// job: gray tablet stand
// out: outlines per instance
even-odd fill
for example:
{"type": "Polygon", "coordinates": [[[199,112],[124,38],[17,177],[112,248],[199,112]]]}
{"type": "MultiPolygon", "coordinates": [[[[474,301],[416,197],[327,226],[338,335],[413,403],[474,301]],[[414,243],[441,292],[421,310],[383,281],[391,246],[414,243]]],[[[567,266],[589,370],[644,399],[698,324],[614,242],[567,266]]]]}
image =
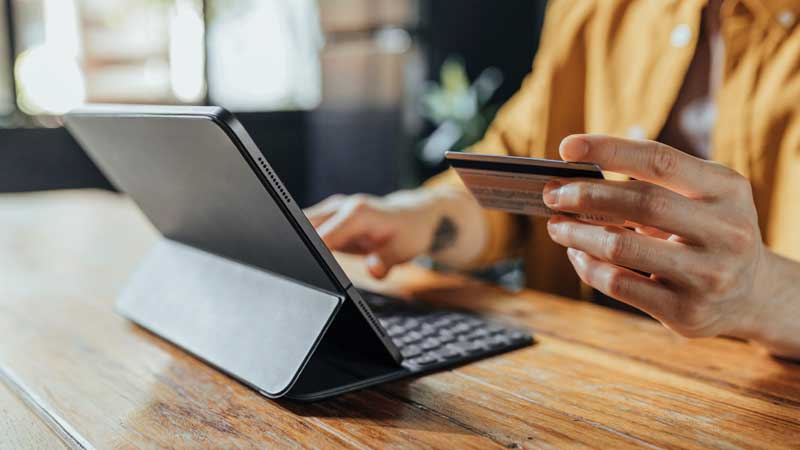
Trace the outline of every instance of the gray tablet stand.
{"type": "Polygon", "coordinates": [[[303,371],[331,325],[346,302],[344,298],[162,237],[141,263],[122,292],[117,305],[119,312],[144,327],[176,344],[272,398],[287,394],[303,371]]]}

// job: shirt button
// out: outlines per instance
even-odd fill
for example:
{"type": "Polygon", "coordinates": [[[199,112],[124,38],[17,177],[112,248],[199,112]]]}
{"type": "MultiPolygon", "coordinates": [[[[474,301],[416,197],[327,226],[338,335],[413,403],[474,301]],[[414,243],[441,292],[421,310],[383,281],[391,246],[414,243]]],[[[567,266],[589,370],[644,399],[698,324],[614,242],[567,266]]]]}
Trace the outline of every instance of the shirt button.
{"type": "Polygon", "coordinates": [[[777,17],[778,21],[783,27],[788,28],[792,27],[796,21],[796,17],[795,13],[790,10],[782,10],[777,17]]]}
{"type": "Polygon", "coordinates": [[[646,134],[645,130],[642,126],[638,125],[633,125],[627,129],[627,136],[632,139],[636,139],[640,140],[642,139],[646,139],[646,134]]]}
{"type": "Polygon", "coordinates": [[[692,31],[688,24],[678,24],[672,31],[670,37],[670,41],[673,47],[680,48],[686,47],[690,42],[692,38],[692,31]]]}

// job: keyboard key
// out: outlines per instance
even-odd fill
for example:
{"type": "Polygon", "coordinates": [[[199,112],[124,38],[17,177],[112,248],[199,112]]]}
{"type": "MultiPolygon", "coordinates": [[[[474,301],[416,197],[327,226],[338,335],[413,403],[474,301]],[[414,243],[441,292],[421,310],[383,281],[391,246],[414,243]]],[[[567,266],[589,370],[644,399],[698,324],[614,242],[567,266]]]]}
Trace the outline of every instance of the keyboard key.
{"type": "Polygon", "coordinates": [[[451,331],[458,334],[459,333],[465,333],[471,330],[471,327],[467,324],[463,322],[462,322],[451,328],[451,331]]]}
{"type": "Polygon", "coordinates": [[[437,360],[435,356],[428,354],[426,354],[419,357],[410,360],[411,363],[419,365],[429,365],[434,363],[438,361],[437,360]]]}
{"type": "Polygon", "coordinates": [[[423,338],[423,335],[416,331],[411,331],[405,336],[409,343],[417,342],[423,338]]]}
{"type": "Polygon", "coordinates": [[[468,338],[473,339],[478,338],[482,338],[487,336],[490,334],[489,331],[484,328],[478,328],[473,330],[469,333],[467,335],[468,338]]]}
{"type": "Polygon", "coordinates": [[[452,349],[456,350],[461,353],[470,353],[467,349],[469,342],[464,342],[461,341],[450,344],[448,344],[446,348],[452,349]]]}
{"type": "Polygon", "coordinates": [[[419,346],[413,345],[412,345],[402,348],[401,353],[402,357],[407,359],[409,358],[413,358],[421,354],[422,354],[422,350],[419,346]]]}
{"type": "Polygon", "coordinates": [[[400,321],[400,317],[387,317],[385,318],[380,318],[378,319],[381,324],[384,328],[388,328],[396,324],[400,321]]]}
{"type": "Polygon", "coordinates": [[[392,337],[395,337],[403,334],[406,332],[406,328],[403,327],[399,325],[394,325],[387,329],[387,333],[392,337]]]}
{"type": "Polygon", "coordinates": [[[474,353],[484,351],[487,344],[487,342],[481,339],[468,342],[463,346],[465,350],[470,353],[474,353]]]}
{"type": "Polygon", "coordinates": [[[434,327],[428,324],[423,324],[418,330],[422,336],[429,336],[435,334],[438,330],[434,327]]]}
{"type": "Polygon", "coordinates": [[[394,338],[393,339],[393,340],[396,346],[400,347],[404,347],[412,343],[412,340],[409,339],[408,335],[404,335],[406,336],[402,336],[394,338]]]}
{"type": "Polygon", "coordinates": [[[420,322],[416,319],[412,318],[408,318],[402,322],[402,326],[408,330],[413,329],[414,329],[420,326],[420,322]]]}
{"type": "Polygon", "coordinates": [[[502,326],[495,324],[490,324],[486,326],[487,331],[491,334],[505,333],[507,329],[502,326]]]}
{"type": "Polygon", "coordinates": [[[434,338],[427,338],[421,345],[422,349],[426,351],[429,351],[439,347],[442,345],[440,341],[434,338]]]}
{"type": "Polygon", "coordinates": [[[506,335],[507,338],[512,341],[520,341],[529,339],[529,336],[522,332],[518,331],[512,331],[506,335]]]}
{"type": "Polygon", "coordinates": [[[461,321],[464,317],[464,315],[463,314],[455,313],[448,313],[444,315],[443,314],[442,319],[447,319],[453,322],[461,321]]]}
{"type": "Polygon", "coordinates": [[[437,337],[438,340],[443,344],[451,343],[456,341],[456,336],[448,332],[440,332],[440,333],[437,337]]]}
{"type": "Polygon", "coordinates": [[[452,320],[446,317],[443,317],[431,323],[431,325],[437,328],[443,328],[449,326],[452,322],[452,320]]]}
{"type": "Polygon", "coordinates": [[[462,356],[462,351],[460,348],[453,346],[447,346],[437,351],[437,354],[444,359],[454,359],[462,356]]]}
{"type": "Polygon", "coordinates": [[[505,338],[504,336],[500,335],[490,337],[487,341],[487,342],[490,348],[496,348],[501,347],[508,344],[508,342],[505,338]]]}
{"type": "Polygon", "coordinates": [[[464,320],[465,323],[471,327],[477,327],[483,325],[485,325],[485,321],[481,319],[473,317],[469,317],[464,320]]]}

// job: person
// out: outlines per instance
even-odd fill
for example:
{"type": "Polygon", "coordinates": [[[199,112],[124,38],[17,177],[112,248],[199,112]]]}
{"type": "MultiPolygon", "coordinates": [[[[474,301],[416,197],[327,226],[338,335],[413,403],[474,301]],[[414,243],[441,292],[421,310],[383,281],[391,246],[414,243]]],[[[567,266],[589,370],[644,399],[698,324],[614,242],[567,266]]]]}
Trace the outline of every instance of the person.
{"type": "Polygon", "coordinates": [[[450,171],[417,189],[397,192],[384,197],[335,195],[308,209],[306,213],[328,246],[335,250],[364,254],[371,274],[383,278],[393,266],[425,253],[444,265],[468,271],[516,254],[525,257],[528,286],[575,297],[581,296],[580,281],[604,294],[645,311],[676,332],[691,337],[727,335],[757,342],[776,356],[800,359],[800,251],[800,28],[796,23],[800,2],[764,0],[609,1],[599,0],[556,0],[549,3],[540,46],[532,70],[517,93],[503,107],[483,139],[470,151],[591,162],[616,175],[610,180],[554,180],[545,187],[544,200],[554,212],[598,214],[623,219],[634,225],[626,228],[583,223],[560,213],[547,220],[482,210],[450,171]]]}

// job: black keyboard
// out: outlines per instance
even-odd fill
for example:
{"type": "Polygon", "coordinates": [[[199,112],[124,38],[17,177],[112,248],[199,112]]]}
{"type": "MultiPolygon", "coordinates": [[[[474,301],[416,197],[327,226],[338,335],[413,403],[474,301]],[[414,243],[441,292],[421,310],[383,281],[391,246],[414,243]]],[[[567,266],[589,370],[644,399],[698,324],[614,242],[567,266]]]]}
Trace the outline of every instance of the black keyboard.
{"type": "Polygon", "coordinates": [[[463,362],[471,361],[531,344],[533,340],[532,336],[525,331],[493,322],[473,313],[460,311],[435,309],[421,302],[411,302],[360,290],[362,295],[403,356],[403,365],[412,370],[428,369],[463,362]]]}

